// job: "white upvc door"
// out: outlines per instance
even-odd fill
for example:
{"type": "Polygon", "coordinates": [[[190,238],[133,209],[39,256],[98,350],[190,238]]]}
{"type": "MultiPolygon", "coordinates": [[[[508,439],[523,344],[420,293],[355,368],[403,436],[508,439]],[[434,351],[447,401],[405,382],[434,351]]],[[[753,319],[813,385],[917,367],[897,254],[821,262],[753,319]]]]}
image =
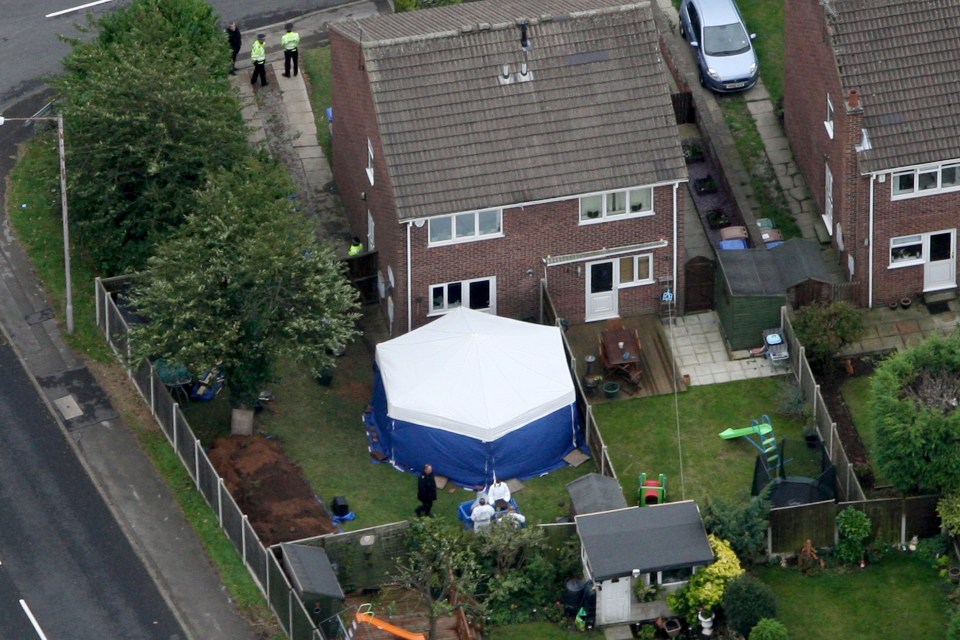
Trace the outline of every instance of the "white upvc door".
{"type": "Polygon", "coordinates": [[[631,608],[631,580],[628,575],[617,579],[604,581],[602,585],[602,591],[597,612],[598,624],[610,624],[628,622],[630,618],[631,608]]]}
{"type": "Polygon", "coordinates": [[[585,321],[592,321],[618,317],[617,272],[615,259],[587,263],[586,284],[585,321]]]}
{"type": "Polygon", "coordinates": [[[925,257],[924,274],[924,291],[927,292],[948,289],[956,287],[955,229],[925,235],[923,253],[925,257]]]}

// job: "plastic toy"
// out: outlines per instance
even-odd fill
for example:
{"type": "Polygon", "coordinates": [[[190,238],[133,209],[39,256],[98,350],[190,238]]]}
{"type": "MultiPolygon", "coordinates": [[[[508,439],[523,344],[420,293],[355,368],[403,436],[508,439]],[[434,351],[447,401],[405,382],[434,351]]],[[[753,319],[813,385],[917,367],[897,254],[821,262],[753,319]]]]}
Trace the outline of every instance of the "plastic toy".
{"type": "Polygon", "coordinates": [[[768,415],[764,415],[758,420],[754,419],[749,427],[736,429],[728,428],[718,435],[723,439],[728,440],[743,437],[752,445],[760,451],[767,467],[776,466],[779,462],[780,455],[772,423],[768,415]]]}
{"type": "Polygon", "coordinates": [[[661,504],[666,501],[666,493],[667,479],[665,474],[660,473],[657,480],[647,479],[647,473],[641,473],[638,482],[638,505],[642,507],[648,505],[661,504]]]}
{"type": "Polygon", "coordinates": [[[363,604],[358,609],[355,615],[356,622],[365,623],[390,634],[402,640],[427,640],[427,636],[422,633],[411,632],[374,617],[370,604],[363,604]]]}

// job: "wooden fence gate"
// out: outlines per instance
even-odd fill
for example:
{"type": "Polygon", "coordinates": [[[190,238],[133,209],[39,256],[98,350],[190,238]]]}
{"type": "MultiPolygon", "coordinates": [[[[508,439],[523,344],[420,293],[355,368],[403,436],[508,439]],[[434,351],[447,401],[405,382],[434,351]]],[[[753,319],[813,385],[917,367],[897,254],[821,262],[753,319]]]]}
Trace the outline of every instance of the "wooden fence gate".
{"type": "Polygon", "coordinates": [[[684,312],[688,313],[714,309],[714,303],[716,262],[700,255],[688,260],[685,266],[685,281],[684,312]]]}

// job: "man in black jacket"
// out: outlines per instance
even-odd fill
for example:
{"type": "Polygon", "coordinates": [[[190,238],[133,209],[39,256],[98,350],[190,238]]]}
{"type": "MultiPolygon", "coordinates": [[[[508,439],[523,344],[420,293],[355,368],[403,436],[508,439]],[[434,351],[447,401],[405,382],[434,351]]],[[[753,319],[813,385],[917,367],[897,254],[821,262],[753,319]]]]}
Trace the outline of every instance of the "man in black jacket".
{"type": "Polygon", "coordinates": [[[236,22],[231,22],[226,30],[232,52],[232,69],[230,73],[231,75],[235,75],[236,71],[236,61],[241,48],[241,34],[237,26],[236,22]]]}
{"type": "Polygon", "coordinates": [[[418,479],[418,490],[417,497],[421,504],[415,510],[416,516],[431,516],[431,511],[433,503],[437,498],[437,489],[432,467],[430,464],[425,464],[423,470],[418,479]]]}

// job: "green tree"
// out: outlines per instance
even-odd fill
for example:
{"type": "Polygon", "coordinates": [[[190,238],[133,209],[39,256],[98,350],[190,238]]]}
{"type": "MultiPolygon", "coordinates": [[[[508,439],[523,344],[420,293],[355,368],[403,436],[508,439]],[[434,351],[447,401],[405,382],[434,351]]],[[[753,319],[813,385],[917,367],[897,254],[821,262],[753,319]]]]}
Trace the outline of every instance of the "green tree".
{"type": "Polygon", "coordinates": [[[945,338],[933,337],[910,349],[890,357],[876,371],[871,382],[871,404],[876,433],[876,460],[881,473],[902,491],[942,491],[948,493],[960,490],[960,412],[956,411],[960,398],[960,337],[955,334],[945,338]]]}
{"type": "Polygon", "coordinates": [[[769,618],[763,618],[756,624],[750,632],[749,640],[789,640],[789,633],[786,627],[782,623],[775,619],[769,618]]]}
{"type": "Polygon", "coordinates": [[[397,13],[414,11],[420,9],[425,9],[443,6],[454,5],[460,5],[462,0],[395,0],[395,12],[397,13]]]}
{"type": "Polygon", "coordinates": [[[64,60],[65,74],[52,80],[65,121],[71,219],[78,249],[88,254],[105,274],[143,267],[157,239],[177,227],[196,206],[194,195],[204,184],[211,171],[234,165],[249,153],[239,103],[226,79],[230,63],[225,37],[209,5],[202,0],[136,0],[127,7],[121,7],[92,22],[90,29],[100,33],[90,41],[73,40],[71,53],[64,60]]]}
{"type": "Polygon", "coordinates": [[[746,637],[762,618],[774,618],[776,614],[776,601],[772,590],[768,585],[749,575],[744,574],[737,577],[728,584],[723,595],[722,604],[725,616],[730,625],[742,636],[746,637]]]}
{"type": "Polygon", "coordinates": [[[834,552],[838,559],[845,564],[857,564],[863,559],[866,549],[866,543],[872,532],[872,526],[869,517],[863,512],[851,507],[847,507],[836,516],[836,523],[839,535],[839,540],[834,552]]]}
{"type": "Polygon", "coordinates": [[[793,326],[800,342],[805,348],[807,357],[824,372],[828,370],[827,365],[846,346],[859,339],[865,331],[862,312],[846,302],[838,301],[828,305],[812,304],[802,307],[795,312],[793,326]]]}
{"type": "Polygon", "coordinates": [[[217,367],[224,373],[234,407],[250,410],[264,384],[272,379],[274,364],[279,358],[291,358],[308,363],[315,371],[334,365],[334,354],[357,335],[354,325],[357,294],[344,277],[343,268],[329,247],[319,244],[305,219],[294,212],[284,193],[288,193],[289,179],[280,167],[251,159],[236,173],[217,173],[197,198],[198,210],[160,246],[149,262],[150,277],[134,291],[134,304],[149,321],[134,328],[132,342],[135,359],[161,357],[180,362],[196,373],[217,367]]]}
{"type": "Polygon", "coordinates": [[[715,609],[721,602],[727,585],[735,578],[745,572],[728,542],[712,535],[708,538],[716,559],[713,563],[695,573],[687,584],[667,597],[670,608],[689,622],[695,621],[701,605],[709,610],[715,609]]]}
{"type": "Polygon", "coordinates": [[[439,616],[449,613],[452,609],[449,599],[454,589],[463,599],[472,600],[481,574],[475,551],[472,547],[474,532],[465,531],[458,523],[452,523],[441,518],[420,518],[413,523],[408,531],[408,552],[397,560],[394,572],[395,579],[404,586],[416,592],[429,608],[430,632],[428,637],[437,638],[436,622],[439,616]]]}
{"type": "Polygon", "coordinates": [[[941,519],[942,525],[948,535],[955,536],[960,535],[960,493],[952,493],[941,497],[937,504],[937,512],[941,519]]]}
{"type": "Polygon", "coordinates": [[[746,561],[752,561],[765,553],[770,509],[769,491],[765,491],[753,498],[745,497],[732,501],[717,497],[708,497],[703,510],[703,523],[708,532],[722,539],[727,540],[738,557],[746,561]]]}

